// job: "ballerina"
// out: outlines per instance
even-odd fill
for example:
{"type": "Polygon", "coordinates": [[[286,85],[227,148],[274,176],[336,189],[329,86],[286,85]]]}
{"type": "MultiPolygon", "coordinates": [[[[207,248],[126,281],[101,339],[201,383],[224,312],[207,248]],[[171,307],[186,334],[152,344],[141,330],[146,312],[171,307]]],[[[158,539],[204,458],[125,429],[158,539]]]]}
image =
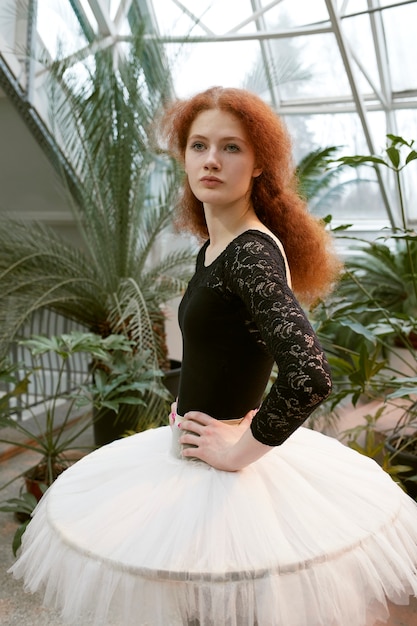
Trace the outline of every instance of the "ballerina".
{"type": "Polygon", "coordinates": [[[331,288],[340,266],[323,223],[309,214],[294,185],[290,140],[281,119],[259,98],[245,90],[214,88],[175,104],[166,112],[161,128],[169,150],[184,166],[186,175],[180,207],[180,224],[206,240],[198,254],[195,273],[180,305],[179,320],[183,337],[183,359],[178,399],[173,405],[169,425],[139,433],[104,446],[65,471],[44,495],[24,535],[21,555],[11,569],[30,591],[43,590],[46,604],[61,608],[64,618],[79,625],[89,615],[94,623],[146,626],[369,626],[388,617],[387,600],[405,604],[417,590],[417,506],[374,461],[351,450],[334,439],[302,426],[307,418],[331,392],[331,373],[325,354],[299,302],[308,303],[331,288]],[[278,375],[266,394],[274,361],[278,375]]]}

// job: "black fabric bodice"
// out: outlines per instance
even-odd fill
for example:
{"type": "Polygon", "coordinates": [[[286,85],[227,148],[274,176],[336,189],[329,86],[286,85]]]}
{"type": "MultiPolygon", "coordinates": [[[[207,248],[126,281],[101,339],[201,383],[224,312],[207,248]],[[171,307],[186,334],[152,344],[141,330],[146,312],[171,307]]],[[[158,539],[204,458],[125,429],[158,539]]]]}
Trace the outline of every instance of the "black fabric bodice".
{"type": "Polygon", "coordinates": [[[177,412],[182,415],[191,410],[201,411],[219,419],[243,417],[249,410],[260,407],[252,422],[251,429],[255,438],[268,445],[279,445],[301,424],[331,391],[331,377],[327,360],[310,324],[287,283],[284,259],[274,240],[267,234],[251,229],[234,239],[227,247],[209,266],[205,267],[205,252],[209,242],[205,243],[197,257],[196,271],[189,284],[179,308],[179,321],[183,337],[183,355],[177,412]],[[278,375],[267,396],[262,401],[274,361],[278,364],[278,375]]]}

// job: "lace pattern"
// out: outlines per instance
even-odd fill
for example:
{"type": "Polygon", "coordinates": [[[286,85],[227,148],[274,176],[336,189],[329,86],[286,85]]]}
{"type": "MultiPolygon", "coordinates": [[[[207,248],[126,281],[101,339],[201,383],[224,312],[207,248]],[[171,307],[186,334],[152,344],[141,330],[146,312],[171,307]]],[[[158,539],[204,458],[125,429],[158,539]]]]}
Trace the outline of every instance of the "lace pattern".
{"type": "Polygon", "coordinates": [[[268,445],[280,445],[303,423],[312,412],[331,392],[331,378],[330,369],[322,348],[304,312],[287,283],[285,265],[281,252],[271,237],[259,231],[247,231],[234,240],[210,266],[204,267],[205,245],[201,250],[197,265],[196,282],[215,289],[232,302],[236,297],[244,303],[246,311],[245,323],[250,331],[273,357],[278,367],[278,376],[252,423],[252,433],[257,440],[268,445]]]}

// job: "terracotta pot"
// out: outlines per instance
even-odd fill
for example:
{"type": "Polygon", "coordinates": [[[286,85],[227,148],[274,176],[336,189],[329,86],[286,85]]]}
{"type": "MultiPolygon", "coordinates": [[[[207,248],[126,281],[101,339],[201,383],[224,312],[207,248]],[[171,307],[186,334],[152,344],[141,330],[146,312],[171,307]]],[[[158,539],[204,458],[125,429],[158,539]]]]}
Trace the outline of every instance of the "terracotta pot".
{"type": "MultiPolygon", "coordinates": [[[[45,485],[49,486],[50,483],[47,478],[47,467],[45,463],[41,463],[28,470],[24,476],[27,493],[32,493],[39,502],[43,494],[41,489],[41,485],[45,485]]],[[[69,466],[62,463],[55,463],[53,470],[53,478],[54,480],[69,466]]]]}
{"type": "Polygon", "coordinates": [[[410,344],[415,349],[417,349],[417,333],[411,330],[407,336],[402,336],[400,335],[395,338],[394,343],[397,347],[404,347],[408,348],[410,344]]]}

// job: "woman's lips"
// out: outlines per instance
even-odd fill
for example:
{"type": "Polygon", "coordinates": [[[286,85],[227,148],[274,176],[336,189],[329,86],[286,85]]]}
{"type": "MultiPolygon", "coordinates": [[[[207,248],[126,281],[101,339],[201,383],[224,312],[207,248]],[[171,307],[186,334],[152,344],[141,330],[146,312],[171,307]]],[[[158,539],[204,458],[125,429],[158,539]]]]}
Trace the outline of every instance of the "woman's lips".
{"type": "Polygon", "coordinates": [[[209,187],[214,187],[222,183],[223,181],[216,177],[212,176],[205,176],[200,179],[200,182],[209,187]]]}

